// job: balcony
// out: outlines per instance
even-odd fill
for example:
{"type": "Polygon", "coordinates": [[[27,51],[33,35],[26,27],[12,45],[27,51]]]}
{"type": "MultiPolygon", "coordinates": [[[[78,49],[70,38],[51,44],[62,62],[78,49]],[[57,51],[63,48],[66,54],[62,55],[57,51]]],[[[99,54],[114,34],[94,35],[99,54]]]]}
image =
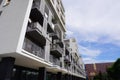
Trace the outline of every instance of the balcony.
{"type": "Polygon", "coordinates": [[[72,63],[71,62],[71,61],[68,55],[64,57],[64,61],[68,64],[72,63]]]}
{"type": "Polygon", "coordinates": [[[34,3],[30,14],[30,19],[34,22],[39,22],[42,27],[43,25],[44,18],[42,14],[43,13],[41,13],[39,8],[41,7],[39,5],[34,3]]]}
{"type": "Polygon", "coordinates": [[[35,8],[37,8],[39,11],[40,7],[40,2],[42,1],[38,0],[34,1],[36,0],[33,1],[32,9],[35,8]]]}
{"type": "Polygon", "coordinates": [[[45,57],[45,52],[43,48],[34,43],[30,40],[26,38],[25,38],[23,46],[23,49],[33,54],[34,55],[44,59],[45,57]]]}
{"type": "Polygon", "coordinates": [[[59,39],[56,43],[62,48],[64,47],[64,43],[60,40],[59,39]]]}
{"type": "Polygon", "coordinates": [[[50,36],[50,38],[51,36],[53,40],[59,39],[59,35],[58,34],[54,32],[55,33],[51,33],[50,36]]]}
{"type": "Polygon", "coordinates": [[[57,44],[52,44],[51,47],[50,51],[51,49],[51,54],[55,55],[57,57],[62,57],[63,49],[64,48],[62,48],[57,44]]]}
{"type": "Polygon", "coordinates": [[[69,65],[65,63],[64,64],[64,68],[68,70],[70,70],[70,65],[69,65]]]}
{"type": "Polygon", "coordinates": [[[38,44],[42,46],[45,46],[46,44],[46,40],[44,36],[42,34],[43,28],[38,24],[40,23],[29,23],[27,30],[26,36],[31,39],[38,44]]]}
{"type": "Polygon", "coordinates": [[[61,63],[59,59],[54,57],[53,55],[50,55],[50,62],[52,62],[54,66],[55,65],[61,66],[61,63]]]}
{"type": "Polygon", "coordinates": [[[69,55],[70,52],[67,46],[65,49],[65,54],[68,55],[69,55]]]}
{"type": "Polygon", "coordinates": [[[47,27],[47,32],[50,33],[54,33],[54,28],[52,28],[52,27],[48,22],[47,27]]]}

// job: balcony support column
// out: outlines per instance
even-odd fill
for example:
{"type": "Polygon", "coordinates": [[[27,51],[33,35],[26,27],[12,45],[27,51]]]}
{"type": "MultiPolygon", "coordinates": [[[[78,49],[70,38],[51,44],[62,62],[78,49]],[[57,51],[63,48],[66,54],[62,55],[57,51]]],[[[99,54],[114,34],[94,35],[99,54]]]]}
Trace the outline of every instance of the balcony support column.
{"type": "Polygon", "coordinates": [[[39,71],[38,80],[46,80],[46,68],[42,67],[43,68],[39,68],[39,71]]]}
{"type": "Polygon", "coordinates": [[[73,80],[75,80],[75,76],[73,76],[73,80]]]}
{"type": "Polygon", "coordinates": [[[62,74],[63,73],[59,72],[57,74],[57,80],[62,80],[62,74]]]}
{"type": "Polygon", "coordinates": [[[74,80],[74,76],[72,74],[72,80],[74,80]]]}
{"type": "Polygon", "coordinates": [[[66,73],[64,76],[64,80],[68,80],[68,77],[66,73]]]}
{"type": "Polygon", "coordinates": [[[45,51],[45,60],[49,62],[50,60],[50,56],[49,58],[50,54],[49,51],[50,53],[50,43],[46,38],[46,42],[45,51]]]}
{"type": "Polygon", "coordinates": [[[69,74],[67,74],[67,79],[65,80],[69,80],[69,74]]]}
{"type": "Polygon", "coordinates": [[[74,79],[77,80],[77,79],[76,75],[74,79]]]}
{"type": "Polygon", "coordinates": [[[11,79],[11,75],[13,71],[14,64],[15,60],[15,58],[9,57],[4,57],[6,58],[2,58],[2,60],[0,64],[0,80],[10,80],[11,79]]]}

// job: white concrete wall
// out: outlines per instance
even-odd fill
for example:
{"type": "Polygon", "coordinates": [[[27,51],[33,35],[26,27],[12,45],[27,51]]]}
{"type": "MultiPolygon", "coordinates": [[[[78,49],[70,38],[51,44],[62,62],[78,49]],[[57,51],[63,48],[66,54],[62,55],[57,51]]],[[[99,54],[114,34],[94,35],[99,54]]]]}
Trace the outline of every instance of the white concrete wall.
{"type": "Polygon", "coordinates": [[[18,46],[18,44],[20,41],[24,41],[19,39],[21,38],[22,39],[23,39],[27,25],[27,19],[30,17],[28,16],[29,14],[26,15],[27,10],[28,8],[28,4],[30,4],[30,1],[32,2],[32,0],[16,0],[11,0],[10,4],[5,7],[3,7],[3,12],[1,16],[0,17],[0,54],[5,53],[15,52],[18,46]]]}

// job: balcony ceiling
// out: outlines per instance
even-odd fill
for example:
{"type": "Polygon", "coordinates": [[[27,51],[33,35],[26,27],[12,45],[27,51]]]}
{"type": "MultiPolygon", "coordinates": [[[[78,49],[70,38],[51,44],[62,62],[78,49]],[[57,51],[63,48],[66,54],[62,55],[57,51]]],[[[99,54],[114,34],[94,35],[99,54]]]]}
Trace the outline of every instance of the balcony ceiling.
{"type": "Polygon", "coordinates": [[[62,57],[62,55],[58,50],[52,49],[51,52],[51,54],[59,58],[60,57],[62,57]]]}

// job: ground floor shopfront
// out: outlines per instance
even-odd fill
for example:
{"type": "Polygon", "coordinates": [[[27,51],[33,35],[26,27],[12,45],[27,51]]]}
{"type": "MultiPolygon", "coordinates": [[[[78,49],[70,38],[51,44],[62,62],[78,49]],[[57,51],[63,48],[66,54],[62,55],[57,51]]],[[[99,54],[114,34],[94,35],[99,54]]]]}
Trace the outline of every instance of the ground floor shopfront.
{"type": "Polygon", "coordinates": [[[0,63],[0,80],[85,80],[85,79],[71,75],[67,74],[62,74],[62,72],[53,73],[48,71],[47,70],[45,67],[40,67],[38,70],[25,67],[19,65],[18,67],[18,65],[14,65],[15,61],[15,58],[9,57],[5,57],[4,59],[3,57],[0,63]]]}

